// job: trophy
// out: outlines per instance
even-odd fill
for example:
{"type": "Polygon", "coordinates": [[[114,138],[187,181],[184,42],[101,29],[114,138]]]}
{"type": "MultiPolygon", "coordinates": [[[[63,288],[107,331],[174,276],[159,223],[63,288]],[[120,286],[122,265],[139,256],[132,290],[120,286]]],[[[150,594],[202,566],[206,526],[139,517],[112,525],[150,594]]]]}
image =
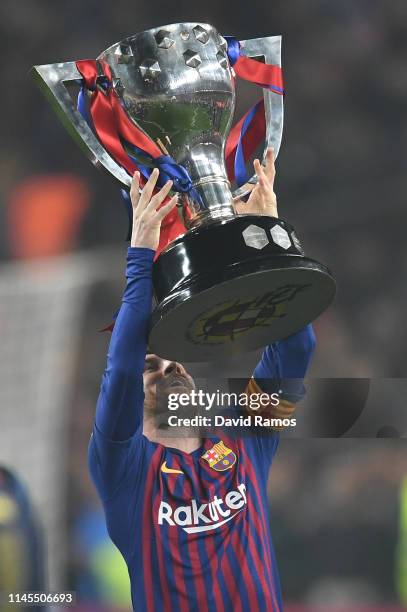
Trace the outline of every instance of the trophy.
{"type": "Polygon", "coordinates": [[[246,179],[244,162],[264,139],[264,154],[271,145],[276,158],[281,142],[283,119],[283,104],[281,70],[281,37],[276,36],[239,41],[231,37],[222,37],[212,25],[200,23],[177,23],[138,33],[110,46],[97,59],[35,66],[34,75],[67,128],[84,149],[94,164],[108,172],[128,192],[134,170],[139,168],[145,180],[155,165],[160,169],[161,185],[169,177],[174,181],[173,189],[180,193],[179,206],[164,220],[159,250],[153,266],[153,286],[156,304],[151,317],[149,350],[165,358],[181,361],[210,361],[242,351],[249,351],[289,336],[313,320],[329,306],[335,294],[335,280],[324,265],[305,256],[293,227],[285,221],[267,215],[235,214],[233,202],[248,195],[257,181],[256,176],[246,179]],[[263,97],[235,127],[231,127],[235,106],[235,79],[241,77],[256,83],[263,88],[263,97]],[[70,85],[81,85],[78,106],[70,93],[70,85]],[[231,182],[235,178],[238,187],[232,193],[231,182]]]}

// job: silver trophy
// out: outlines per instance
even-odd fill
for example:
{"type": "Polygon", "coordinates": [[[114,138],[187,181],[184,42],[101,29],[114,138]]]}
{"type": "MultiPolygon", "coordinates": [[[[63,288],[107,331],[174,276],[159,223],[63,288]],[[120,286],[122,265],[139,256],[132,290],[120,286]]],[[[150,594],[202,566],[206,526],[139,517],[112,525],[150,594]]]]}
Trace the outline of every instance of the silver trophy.
{"type": "MultiPolygon", "coordinates": [[[[246,197],[258,179],[254,176],[233,192],[225,169],[225,145],[234,114],[236,96],[233,70],[228,57],[226,40],[210,24],[180,23],[144,31],[112,45],[97,58],[98,76],[102,84],[108,65],[111,86],[129,120],[188,173],[193,188],[182,193],[179,211],[186,228],[185,233],[174,240],[161,252],[154,265],[153,280],[156,305],[152,314],[149,341],[150,350],[166,358],[188,361],[208,361],[237,352],[251,350],[290,335],[317,317],[331,302],[335,293],[335,282],[326,266],[306,257],[292,226],[280,219],[261,215],[236,215],[232,201],[246,197]]],[[[67,128],[85,150],[94,164],[106,170],[126,189],[130,187],[131,175],[108,153],[95,132],[77,109],[68,86],[84,81],[75,61],[33,67],[34,74],[67,128]]],[[[266,125],[264,152],[271,146],[277,156],[281,141],[283,121],[283,97],[263,88],[266,125]]],[[[240,41],[242,55],[281,67],[281,36],[240,41]]]]}

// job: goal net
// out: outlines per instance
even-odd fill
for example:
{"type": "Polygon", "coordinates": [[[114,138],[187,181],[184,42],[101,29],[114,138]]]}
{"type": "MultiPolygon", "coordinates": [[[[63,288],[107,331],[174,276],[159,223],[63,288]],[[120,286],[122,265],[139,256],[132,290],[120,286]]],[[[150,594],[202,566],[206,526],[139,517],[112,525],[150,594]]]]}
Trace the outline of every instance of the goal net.
{"type": "MultiPolygon", "coordinates": [[[[0,266],[0,464],[17,475],[27,488],[33,505],[39,517],[44,531],[47,562],[48,588],[55,590],[63,588],[66,554],[66,488],[68,431],[72,400],[75,369],[87,299],[95,283],[111,278],[118,268],[114,266],[115,254],[107,251],[94,251],[27,263],[13,262],[0,266]]],[[[7,559],[1,558],[0,565],[7,564],[7,559]]]]}

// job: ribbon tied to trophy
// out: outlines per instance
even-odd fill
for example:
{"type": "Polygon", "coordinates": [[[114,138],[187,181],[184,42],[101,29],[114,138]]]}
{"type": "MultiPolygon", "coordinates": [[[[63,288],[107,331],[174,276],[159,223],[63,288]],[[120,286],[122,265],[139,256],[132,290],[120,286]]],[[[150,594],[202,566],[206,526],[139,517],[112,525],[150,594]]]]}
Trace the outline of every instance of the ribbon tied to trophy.
{"type": "Polygon", "coordinates": [[[158,189],[170,178],[173,182],[172,190],[179,193],[179,204],[163,219],[152,277],[156,305],[151,316],[148,349],[166,358],[182,361],[207,361],[254,349],[288,336],[316,318],[331,302],[335,293],[335,281],[326,266],[306,256],[293,227],[282,219],[263,214],[236,214],[235,201],[244,201],[258,181],[256,175],[246,176],[246,163],[263,143],[263,159],[269,146],[278,155],[282,137],[284,88],[281,64],[281,36],[274,36],[244,40],[221,36],[212,25],[201,23],[176,23],[135,34],[111,45],[95,59],[35,66],[33,74],[65,125],[96,166],[107,171],[126,193],[129,219],[132,211],[128,194],[134,172],[139,170],[141,189],[155,167],[160,169],[158,189]],[[262,87],[263,97],[232,127],[236,98],[236,77],[262,87]],[[79,96],[73,96],[70,87],[80,84],[79,96]]]}
{"type": "MultiPolygon", "coordinates": [[[[163,154],[162,149],[147,136],[129,119],[115,90],[110,67],[106,61],[87,60],[78,60],[75,65],[83,78],[78,96],[78,109],[110,155],[132,176],[136,170],[141,173],[141,186],[147,181],[153,168],[157,167],[160,172],[156,187],[161,188],[168,180],[173,180],[173,190],[177,192],[190,192],[198,200],[200,195],[193,188],[192,180],[185,168],[179,164],[168,154],[163,154]],[[133,155],[138,155],[147,160],[148,166],[133,155]],[[91,93],[89,102],[87,92],[91,93]]],[[[248,181],[246,166],[247,161],[265,137],[266,130],[265,113],[263,100],[258,100],[231,130],[226,143],[226,163],[228,178],[240,187],[248,181]]],[[[233,36],[224,36],[227,43],[227,56],[236,76],[281,95],[284,93],[282,69],[279,65],[265,64],[242,55],[240,42],[233,36]]],[[[171,211],[163,223],[156,258],[164,248],[178,236],[185,232],[185,227],[179,220],[176,211],[171,211]]],[[[132,224],[132,208],[128,192],[123,188],[122,192],[129,218],[129,227],[126,240],[130,240],[132,224]]]]}

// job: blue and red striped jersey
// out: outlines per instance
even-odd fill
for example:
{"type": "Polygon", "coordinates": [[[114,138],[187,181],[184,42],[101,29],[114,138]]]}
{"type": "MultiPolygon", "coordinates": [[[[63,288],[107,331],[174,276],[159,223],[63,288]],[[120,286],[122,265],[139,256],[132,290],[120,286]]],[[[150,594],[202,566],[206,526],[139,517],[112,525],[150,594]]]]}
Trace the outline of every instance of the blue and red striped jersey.
{"type": "MultiPolygon", "coordinates": [[[[116,490],[103,501],[109,534],[128,564],[134,610],[146,612],[225,612],[254,610],[276,612],[282,610],[279,581],[270,532],[266,485],[269,468],[278,443],[278,436],[229,439],[225,437],[206,439],[202,447],[189,454],[148,440],[144,435],[136,436],[124,443],[110,442],[95,429],[91,446],[94,456],[112,456],[123,465],[123,473],[116,490]],[[222,461],[227,461],[227,469],[223,469],[222,461]]],[[[94,474],[99,483],[98,468],[96,463],[94,474]]]]}
{"type": "MultiPolygon", "coordinates": [[[[143,433],[143,374],[152,297],[151,278],[154,251],[144,248],[128,248],[127,283],[122,302],[113,330],[96,410],[95,424],[89,448],[90,471],[104,507],[109,534],[127,562],[134,610],[138,612],[245,612],[249,611],[274,612],[282,610],[280,589],[269,524],[266,484],[270,467],[278,444],[278,434],[264,436],[207,438],[201,447],[190,453],[148,440],[143,433]]],[[[268,348],[254,373],[256,379],[270,379],[279,374],[278,351],[268,348]]]]}

